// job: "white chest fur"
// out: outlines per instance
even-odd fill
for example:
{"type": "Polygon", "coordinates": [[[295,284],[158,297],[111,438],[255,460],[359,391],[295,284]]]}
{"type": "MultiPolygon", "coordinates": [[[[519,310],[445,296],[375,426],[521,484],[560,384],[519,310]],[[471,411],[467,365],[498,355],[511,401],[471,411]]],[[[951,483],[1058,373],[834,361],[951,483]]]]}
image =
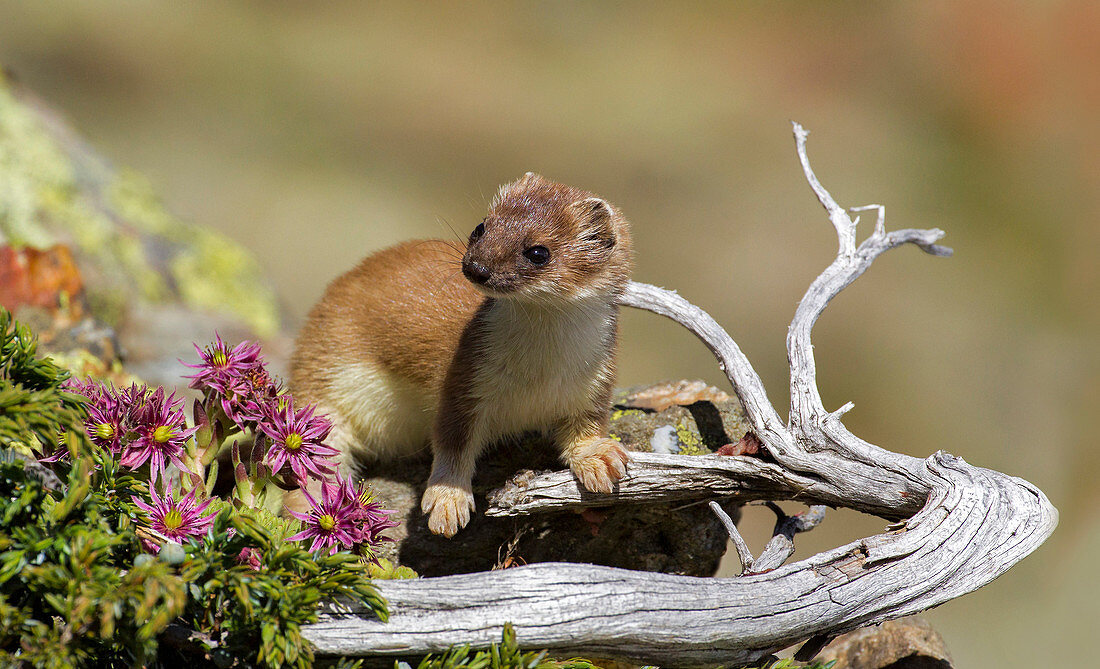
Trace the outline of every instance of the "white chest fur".
{"type": "Polygon", "coordinates": [[[588,300],[562,305],[533,305],[499,299],[486,315],[485,328],[473,390],[478,406],[476,432],[485,440],[525,430],[546,428],[562,418],[592,408],[594,398],[610,369],[609,358],[614,342],[616,313],[612,298],[602,296],[588,300]]]}

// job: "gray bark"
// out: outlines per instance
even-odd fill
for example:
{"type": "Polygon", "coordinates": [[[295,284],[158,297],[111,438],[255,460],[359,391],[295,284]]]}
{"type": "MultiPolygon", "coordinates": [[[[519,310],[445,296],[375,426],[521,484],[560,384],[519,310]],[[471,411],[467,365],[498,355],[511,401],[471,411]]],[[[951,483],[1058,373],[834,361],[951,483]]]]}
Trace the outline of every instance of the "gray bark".
{"type": "MultiPolygon", "coordinates": [[[[934,243],[944,234],[938,230],[885,231],[883,207],[864,207],[879,212],[873,233],[856,247],[855,222],[817,182],[805,153],[806,132],[795,123],[796,146],[807,178],[838,232],[838,257],[813,283],[797,308],[788,336],[792,402],[790,421],[783,422],[767,397],[762,382],[734,341],[709,315],[672,292],[641,284],[631,284],[621,303],[671,317],[697,335],[717,356],[770,458],[635,454],[628,474],[612,501],[615,505],[674,499],[790,499],[852,508],[899,521],[888,531],[771,571],[729,578],[695,578],[574,564],[541,564],[494,572],[376,584],[392,609],[389,623],[336,612],[303,632],[323,655],[414,655],[443,650],[455,643],[486,645],[499,639],[503,622],[513,622],[521,645],[562,655],[576,654],[674,666],[746,663],[811,637],[814,643],[860,627],[923,611],[984,586],[1036,549],[1057,526],[1057,512],[1040,490],[1021,479],[967,464],[960,458],[941,451],[923,460],[883,450],[849,433],[839,419],[851,404],[831,413],[824,409],[817,387],[810,333],[826,304],[885,251],[909,242],[936,256],[951,253],[934,243]]],[[[568,474],[556,473],[513,484],[493,497],[489,514],[504,515],[608,504],[609,498],[581,492],[568,474]]]]}

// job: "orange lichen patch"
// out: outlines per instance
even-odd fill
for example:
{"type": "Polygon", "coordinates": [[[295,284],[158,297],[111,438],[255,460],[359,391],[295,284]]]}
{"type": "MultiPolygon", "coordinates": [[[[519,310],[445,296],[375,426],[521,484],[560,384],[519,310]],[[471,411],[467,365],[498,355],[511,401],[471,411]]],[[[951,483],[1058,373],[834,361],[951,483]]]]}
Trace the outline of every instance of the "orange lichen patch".
{"type": "Polygon", "coordinates": [[[77,309],[77,301],[70,299],[83,293],[83,281],[68,246],[58,245],[42,250],[27,247],[19,248],[5,245],[0,247],[0,304],[11,310],[25,306],[43,307],[52,310],[64,305],[71,309],[77,309]]]}
{"type": "Polygon", "coordinates": [[[717,455],[755,455],[759,454],[762,448],[762,444],[753,432],[748,432],[735,444],[727,444],[719,448],[716,452],[717,455]]]}
{"type": "Polygon", "coordinates": [[[682,380],[678,381],[655,385],[628,396],[625,403],[626,407],[645,409],[660,412],[672,406],[687,406],[700,401],[707,401],[715,403],[729,401],[731,396],[722,391],[701,381],[692,381],[682,380]]]}

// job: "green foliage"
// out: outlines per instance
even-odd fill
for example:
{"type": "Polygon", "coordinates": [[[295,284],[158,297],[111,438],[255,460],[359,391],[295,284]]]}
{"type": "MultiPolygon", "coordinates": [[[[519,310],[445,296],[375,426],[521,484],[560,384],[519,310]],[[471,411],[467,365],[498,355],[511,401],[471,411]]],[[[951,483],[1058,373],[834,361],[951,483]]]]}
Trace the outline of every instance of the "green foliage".
{"type": "Polygon", "coordinates": [[[301,625],[316,621],[319,603],[341,599],[359,604],[384,620],[387,614],[385,604],[370,585],[364,564],[351,554],[315,555],[279,537],[286,532],[268,529],[284,521],[271,517],[256,519],[265,512],[242,513],[223,503],[212,532],[174,558],[164,549],[159,559],[143,553],[130,495],[143,493],[145,484],[122,472],[111,458],[78,455],[70,469],[65,494],[53,494],[25,472],[22,461],[0,463],[0,666],[81,667],[208,661],[217,664],[237,658],[251,665],[275,667],[312,665],[312,651],[301,636],[301,625]],[[197,632],[210,646],[167,647],[160,638],[172,622],[197,632]],[[261,569],[256,570],[237,559],[245,549],[259,549],[261,569]]]}
{"type": "Polygon", "coordinates": [[[295,543],[286,543],[269,527],[284,522],[263,511],[236,512],[231,505],[223,504],[211,534],[189,553],[189,560],[181,567],[181,576],[189,585],[190,598],[183,619],[186,626],[203,631],[219,642],[219,653],[228,658],[244,658],[263,666],[312,666],[312,651],[301,635],[301,626],[316,621],[318,606],[324,601],[349,600],[361,604],[383,621],[388,617],[385,603],[369,584],[365,565],[353,555],[343,552],[332,555],[310,553],[295,543]],[[262,569],[254,570],[236,559],[247,548],[260,548],[262,569]]]}
{"type": "MultiPolygon", "coordinates": [[[[546,651],[538,652],[524,652],[520,649],[516,640],[515,632],[511,624],[505,624],[501,644],[492,644],[488,650],[472,651],[469,645],[452,648],[440,655],[428,655],[418,664],[417,669],[529,669],[567,666],[545,661],[546,651]]],[[[400,664],[395,662],[395,669],[400,669],[400,664]]]]}
{"type": "MultiPolygon", "coordinates": [[[[546,650],[539,652],[531,651],[525,652],[520,649],[513,626],[506,622],[503,631],[501,644],[492,644],[488,650],[474,651],[467,645],[452,648],[440,655],[428,655],[418,663],[417,669],[600,669],[600,666],[586,659],[575,658],[564,660],[548,659],[546,650]]],[[[408,664],[395,662],[394,669],[412,669],[408,664]]]]}
{"type": "Polygon", "coordinates": [[[826,663],[816,662],[809,664],[804,664],[788,658],[779,660],[769,664],[761,665],[760,669],[832,669],[836,663],[835,659],[826,663]]]}
{"type": "Polygon", "coordinates": [[[134,561],[138,546],[132,527],[123,529],[114,520],[122,503],[103,504],[103,491],[91,458],[79,458],[69,472],[67,492],[55,498],[37,480],[26,475],[22,462],[0,463],[0,549],[0,665],[15,666],[21,662],[35,667],[128,666],[149,660],[157,649],[157,634],[182,611],[186,600],[185,586],[168,565],[154,559],[134,561]]]}
{"type": "MultiPolygon", "coordinates": [[[[489,649],[475,652],[468,645],[452,648],[440,655],[429,655],[419,662],[416,669],[600,669],[600,665],[586,659],[578,658],[558,660],[547,657],[547,651],[537,652],[523,652],[519,647],[512,624],[505,624],[501,644],[492,644],[489,649]]],[[[762,665],[757,669],[832,669],[836,662],[804,664],[788,659],[784,659],[762,665]]],[[[411,669],[411,665],[401,662],[394,662],[394,669],[411,669]]],[[[655,667],[643,667],[639,669],[658,669],[655,667]]]]}
{"type": "Polygon", "coordinates": [[[14,447],[23,451],[53,449],[62,434],[75,447],[82,447],[88,444],[82,425],[84,399],[78,395],[64,391],[60,384],[69,377],[68,372],[59,368],[48,359],[40,359],[36,356],[37,339],[27,327],[15,321],[7,310],[0,306],[0,446],[14,447]]]}

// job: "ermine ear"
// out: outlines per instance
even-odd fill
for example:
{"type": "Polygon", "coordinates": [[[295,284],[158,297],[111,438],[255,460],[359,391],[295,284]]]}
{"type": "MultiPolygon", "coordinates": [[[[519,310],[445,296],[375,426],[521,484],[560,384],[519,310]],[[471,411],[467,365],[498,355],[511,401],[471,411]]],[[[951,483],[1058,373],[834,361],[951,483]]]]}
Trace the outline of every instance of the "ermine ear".
{"type": "Polygon", "coordinates": [[[613,223],[613,209],[607,201],[597,197],[589,197],[574,203],[582,236],[595,241],[607,248],[613,247],[616,241],[613,223]]]}

